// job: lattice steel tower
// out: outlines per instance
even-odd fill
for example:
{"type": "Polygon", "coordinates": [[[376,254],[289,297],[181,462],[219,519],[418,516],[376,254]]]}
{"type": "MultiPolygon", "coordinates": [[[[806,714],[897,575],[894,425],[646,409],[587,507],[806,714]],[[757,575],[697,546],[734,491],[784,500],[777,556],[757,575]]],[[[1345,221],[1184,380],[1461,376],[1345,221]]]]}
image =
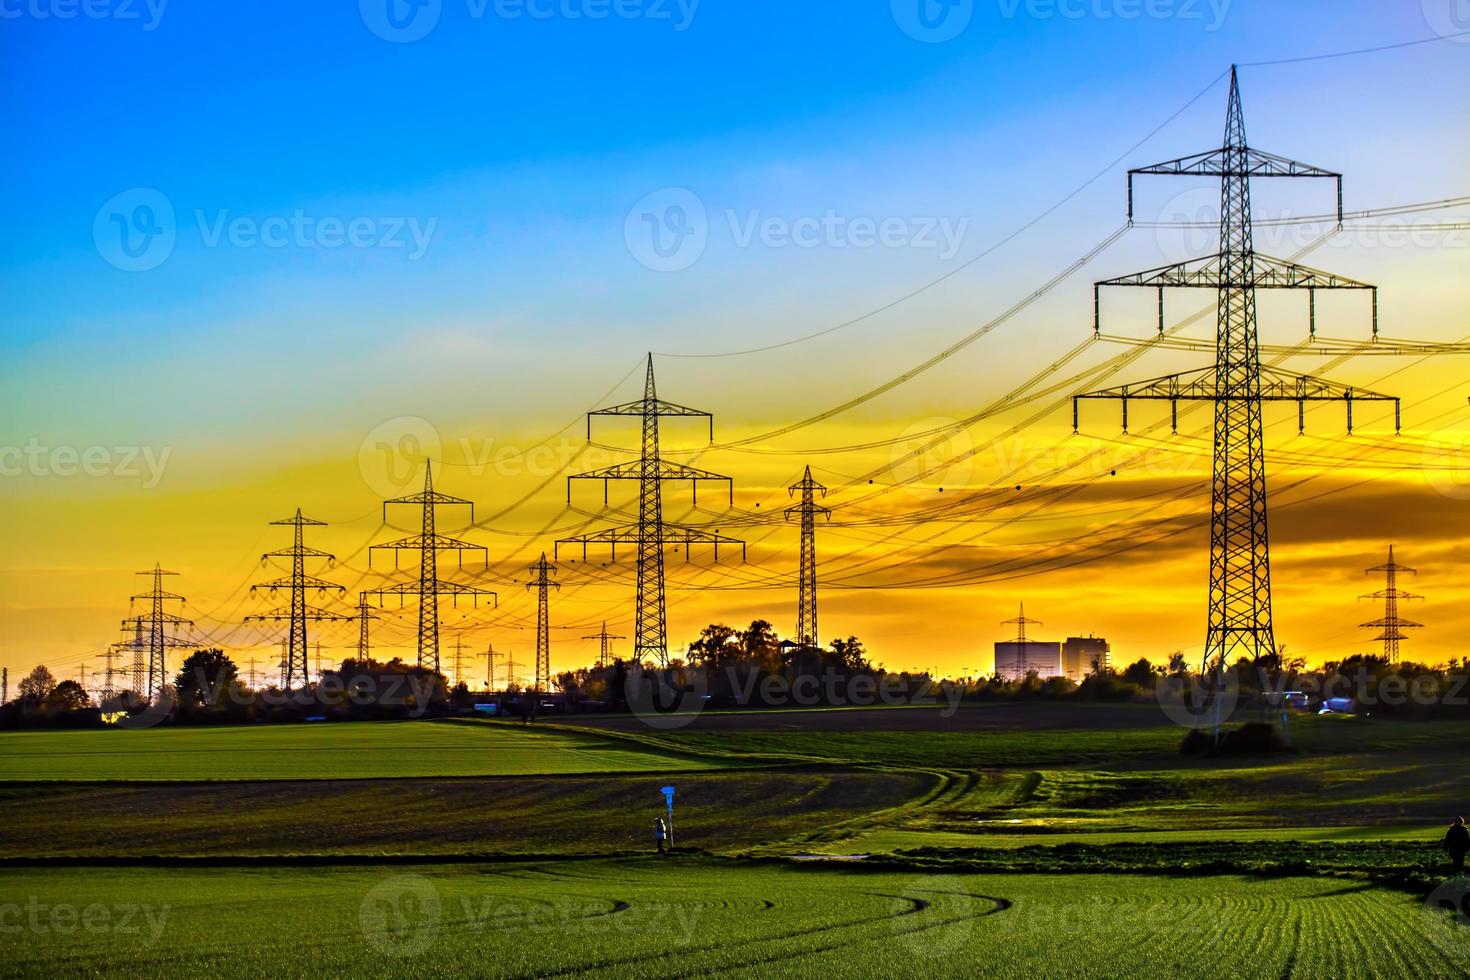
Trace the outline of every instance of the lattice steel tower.
{"type": "Polygon", "coordinates": [[[1376,322],[1376,287],[1254,252],[1249,182],[1253,176],[1336,179],[1338,223],[1342,218],[1341,175],[1252,148],[1247,144],[1237,73],[1232,67],[1223,147],[1128,172],[1129,223],[1133,221],[1133,177],[1140,174],[1204,176],[1221,179],[1220,245],[1217,254],[1095,284],[1095,330],[1100,330],[1100,286],[1145,287],[1159,291],[1159,329],[1162,334],[1164,288],[1208,288],[1218,292],[1216,358],[1212,367],[1076,396],[1073,405],[1075,430],[1079,398],[1121,399],[1125,433],[1129,399],[1169,400],[1176,431],[1178,401],[1207,401],[1215,405],[1210,548],[1209,605],[1203,669],[1223,669],[1232,658],[1273,655],[1276,650],[1272,620],[1265,455],[1262,434],[1262,402],[1296,401],[1300,429],[1307,401],[1341,401],[1347,405],[1348,431],[1352,431],[1352,408],[1354,401],[1393,401],[1398,416],[1397,399],[1318,378],[1260,367],[1257,333],[1256,290],[1262,288],[1308,289],[1314,330],[1316,289],[1372,290],[1376,322]]]}
{"type": "Polygon", "coordinates": [[[601,630],[598,634],[583,636],[582,639],[587,640],[595,639],[600,641],[598,664],[599,668],[606,668],[611,650],[610,641],[614,639],[622,639],[627,637],[611,634],[607,631],[607,624],[604,620],[601,630]]]}
{"type": "MultiPolygon", "coordinates": [[[[187,641],[168,635],[168,626],[194,626],[193,622],[179,615],[165,612],[164,601],[185,602],[184,596],[164,591],[162,587],[163,576],[176,576],[177,572],[165,570],[156,564],[154,569],[135,573],[152,577],[152,588],[149,592],[132,596],[132,601],[145,600],[150,601],[150,612],[145,616],[137,617],[135,621],[140,631],[146,626],[147,636],[138,638],[139,647],[146,650],[146,697],[151,698],[167,681],[167,675],[165,651],[169,648],[193,646],[187,641]]],[[[129,625],[130,620],[123,620],[123,626],[129,625]]]]}
{"type": "Polygon", "coordinates": [[[817,623],[815,520],[818,514],[830,519],[831,510],[816,503],[817,496],[825,497],[827,488],[814,480],[808,464],[802,480],[788,488],[789,495],[801,494],[800,503],[787,509],[784,514],[789,521],[793,514],[800,514],[800,558],[796,639],[799,646],[804,649],[820,648],[817,623]]]}
{"type": "Polygon", "coordinates": [[[592,418],[602,415],[641,418],[641,458],[568,477],[568,501],[573,479],[596,479],[604,481],[604,503],[610,480],[633,480],[639,482],[639,518],[636,524],[618,526],[587,535],[557,540],[554,554],[562,543],[581,543],[585,560],[589,543],[610,544],[615,561],[617,543],[634,543],[637,547],[637,582],[634,657],[641,662],[648,659],[667,665],[667,641],[664,550],[667,545],[683,545],[687,559],[692,543],[714,544],[716,561],[720,544],[740,544],[744,556],[744,542],[713,532],[663,521],[661,503],[661,484],[668,480],[689,480],[696,490],[700,481],[730,481],[729,477],[661,459],[659,449],[659,417],[702,417],[710,420],[710,438],[712,442],[713,424],[710,413],[663,401],[657,397],[652,357],[648,356],[644,398],[588,413],[588,438],[590,442],[592,418]]]}
{"type": "Polygon", "coordinates": [[[535,575],[534,579],[526,584],[527,589],[538,589],[537,623],[534,690],[540,692],[550,690],[548,589],[561,587],[549,576],[556,571],[556,565],[549,563],[544,551],[537,562],[532,564],[529,570],[535,575]]]}
{"type": "Polygon", "coordinates": [[[1381,630],[1373,639],[1383,641],[1385,659],[1390,663],[1398,663],[1400,642],[1408,638],[1402,631],[1406,629],[1421,628],[1423,624],[1401,618],[1397,605],[1401,601],[1421,600],[1424,596],[1401,590],[1397,586],[1398,573],[1416,574],[1416,569],[1395,563],[1393,545],[1389,546],[1388,562],[1365,570],[1365,574],[1384,574],[1386,578],[1385,588],[1359,597],[1365,599],[1383,600],[1384,604],[1383,618],[1360,624],[1362,628],[1381,630]]]}
{"type": "Polygon", "coordinates": [[[384,501],[384,520],[386,524],[388,506],[395,504],[420,506],[422,512],[421,533],[369,548],[369,566],[373,550],[388,549],[394,550],[396,569],[398,553],[405,550],[420,552],[419,580],[368,591],[363,594],[382,597],[396,594],[402,604],[408,595],[418,598],[418,667],[432,666],[434,672],[440,672],[438,599],[439,595],[452,595],[456,606],[460,596],[471,596],[476,606],[480,596],[490,596],[498,602],[496,592],[438,579],[437,554],[441,551],[455,551],[461,560],[464,551],[477,551],[489,555],[484,547],[436,533],[435,507],[461,505],[470,507],[470,523],[475,519],[472,501],[439,493],[433,490],[431,464],[426,463],[424,488],[422,492],[384,501]]]}
{"type": "Polygon", "coordinates": [[[285,663],[285,686],[288,690],[298,677],[304,686],[310,678],[307,626],[308,621],[324,622],[349,621],[352,617],[307,604],[307,592],[314,589],[320,597],[329,592],[345,592],[343,586],[306,573],[305,562],[308,558],[325,560],[329,565],[336,560],[332,554],[304,545],[304,528],[326,526],[325,522],[304,517],[299,507],[293,517],[270,522],[272,526],[288,526],[293,528],[293,543],[291,547],[262,554],[262,564],[273,558],[289,558],[290,562],[290,575],[252,586],[251,593],[264,589],[274,596],[280,589],[288,592],[288,606],[246,617],[247,622],[288,622],[285,663]]]}

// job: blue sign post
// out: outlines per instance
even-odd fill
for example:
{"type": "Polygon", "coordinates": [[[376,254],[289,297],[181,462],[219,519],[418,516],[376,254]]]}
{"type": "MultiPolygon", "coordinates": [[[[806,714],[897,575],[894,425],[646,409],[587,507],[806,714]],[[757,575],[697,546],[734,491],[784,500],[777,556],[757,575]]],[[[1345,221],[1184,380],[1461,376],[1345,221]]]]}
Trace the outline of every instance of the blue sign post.
{"type": "Polygon", "coordinates": [[[673,830],[673,809],[675,793],[675,787],[670,784],[661,788],[661,792],[665,799],[667,812],[667,828],[668,846],[672,848],[674,839],[673,830]]]}

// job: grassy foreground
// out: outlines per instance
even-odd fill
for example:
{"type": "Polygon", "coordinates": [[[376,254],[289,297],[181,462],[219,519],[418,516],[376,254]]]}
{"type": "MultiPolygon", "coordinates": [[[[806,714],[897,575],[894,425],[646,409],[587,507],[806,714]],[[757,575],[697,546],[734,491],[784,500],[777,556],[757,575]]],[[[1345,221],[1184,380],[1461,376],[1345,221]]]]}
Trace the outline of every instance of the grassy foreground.
{"type": "Polygon", "coordinates": [[[615,743],[595,735],[502,725],[443,722],[356,722],[217,727],[0,732],[0,781],[355,779],[418,777],[693,771],[726,768],[732,763],[629,742],[615,743]]]}
{"type": "Polygon", "coordinates": [[[724,863],[690,857],[614,862],[563,862],[384,869],[143,870],[49,869],[0,871],[0,915],[5,925],[0,975],[159,974],[229,976],[524,976],[591,972],[609,976],[670,977],[717,971],[737,975],[1095,977],[1463,976],[1470,967],[1470,930],[1426,910],[1414,896],[1340,879],[1288,878],[925,874],[724,863]]]}

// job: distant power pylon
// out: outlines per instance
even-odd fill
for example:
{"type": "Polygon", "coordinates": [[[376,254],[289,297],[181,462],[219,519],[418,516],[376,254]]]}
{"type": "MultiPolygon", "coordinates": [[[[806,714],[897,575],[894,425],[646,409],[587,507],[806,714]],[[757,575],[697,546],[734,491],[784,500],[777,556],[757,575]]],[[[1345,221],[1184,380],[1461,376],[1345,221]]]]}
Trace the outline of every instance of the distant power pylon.
{"type": "Polygon", "coordinates": [[[302,685],[310,683],[308,655],[307,625],[309,621],[334,622],[351,620],[349,616],[309,605],[306,600],[307,592],[315,588],[319,596],[331,591],[343,592],[345,587],[305,573],[305,560],[309,558],[326,560],[329,564],[335,560],[335,555],[304,545],[304,526],[326,526],[324,522],[304,517],[299,507],[293,517],[270,522],[273,526],[289,526],[293,528],[293,547],[262,554],[262,563],[274,558],[289,558],[291,563],[289,576],[251,586],[251,593],[265,588],[273,596],[279,589],[289,592],[289,606],[264,613],[248,616],[245,621],[288,622],[285,686],[288,691],[299,674],[302,685]]]}
{"type": "Polygon", "coordinates": [[[495,663],[500,654],[495,651],[493,647],[493,643],[489,643],[485,652],[477,656],[478,659],[484,659],[487,665],[486,678],[486,692],[494,691],[495,667],[495,663]]]}
{"type": "Polygon", "coordinates": [[[538,561],[530,566],[529,570],[535,575],[534,579],[526,584],[527,589],[538,589],[536,649],[534,690],[541,692],[550,690],[548,589],[561,587],[548,576],[556,570],[556,566],[548,562],[543,551],[538,561]]]}
{"type": "Polygon", "coordinates": [[[118,691],[117,676],[121,673],[116,666],[119,655],[118,644],[109,644],[104,655],[104,680],[102,692],[102,700],[111,701],[117,697],[118,691]]]}
{"type": "Polygon", "coordinates": [[[461,505],[469,507],[471,524],[475,518],[472,501],[439,493],[433,489],[431,465],[426,462],[424,488],[422,492],[384,501],[385,523],[388,505],[418,505],[422,511],[421,533],[372,547],[369,553],[369,565],[372,551],[389,548],[395,552],[395,568],[399,551],[416,551],[420,553],[419,580],[369,591],[363,594],[381,597],[397,595],[402,603],[408,595],[418,599],[418,665],[440,673],[438,599],[440,595],[452,595],[456,606],[460,596],[471,596],[476,606],[480,596],[489,596],[498,604],[496,592],[438,579],[437,556],[440,551],[454,551],[461,560],[464,551],[477,551],[489,555],[484,547],[462,540],[438,534],[436,530],[435,509],[440,506],[461,505]]]}
{"type": "Polygon", "coordinates": [[[710,439],[714,428],[710,413],[663,401],[657,397],[652,357],[648,356],[644,398],[588,413],[588,437],[590,442],[592,418],[600,416],[641,418],[641,452],[638,461],[620,463],[568,477],[568,500],[574,479],[603,480],[605,504],[610,480],[633,480],[639,482],[639,518],[636,524],[616,526],[592,534],[557,540],[556,551],[561,543],[581,543],[585,561],[589,544],[609,544],[615,561],[617,543],[634,543],[637,548],[637,580],[634,657],[640,662],[651,659],[662,665],[668,664],[664,556],[666,545],[684,545],[686,560],[692,543],[713,544],[717,561],[720,544],[740,544],[744,557],[744,542],[702,529],[665,522],[662,517],[661,488],[663,481],[689,480],[697,493],[699,481],[731,481],[729,477],[661,459],[659,448],[659,417],[701,417],[710,420],[710,439]]]}
{"type": "Polygon", "coordinates": [[[133,632],[132,637],[119,645],[132,652],[129,688],[135,698],[143,698],[146,689],[145,672],[145,659],[147,647],[143,634],[144,618],[140,616],[123,621],[122,627],[125,631],[131,625],[133,632]]]}
{"type": "Polygon", "coordinates": [[[1002,621],[1001,625],[1017,625],[1018,633],[1015,642],[1023,647],[1028,643],[1026,628],[1029,625],[1042,625],[1041,621],[1027,618],[1024,613],[1024,604],[1023,601],[1020,605],[1020,611],[1018,617],[1010,620],[1002,621]]]}
{"type": "Polygon", "coordinates": [[[455,642],[453,648],[453,661],[454,681],[455,685],[465,681],[463,665],[464,661],[464,653],[463,630],[455,630],[455,642]]]}
{"type": "Polygon", "coordinates": [[[185,596],[163,591],[162,576],[175,576],[177,572],[164,570],[156,564],[154,569],[135,573],[152,577],[152,589],[148,592],[131,597],[133,601],[148,600],[150,604],[149,614],[137,618],[138,626],[147,625],[147,636],[139,638],[140,647],[146,643],[146,694],[150,699],[168,681],[165,652],[168,648],[193,646],[189,642],[169,635],[169,628],[195,624],[181,616],[164,611],[164,601],[185,602],[185,596]]]}
{"type": "Polygon", "coordinates": [[[506,658],[507,682],[506,684],[507,688],[512,684],[516,683],[516,670],[518,665],[514,659],[514,655],[513,651],[507,651],[506,658]]]}
{"type": "MultiPolygon", "coordinates": [[[[1256,289],[1308,289],[1314,329],[1316,289],[1359,289],[1377,292],[1375,287],[1254,252],[1249,179],[1253,177],[1327,178],[1338,181],[1338,221],[1342,221],[1341,175],[1252,148],[1247,144],[1237,74],[1232,67],[1223,147],[1128,172],[1129,223],[1133,218],[1133,177],[1140,174],[1206,176],[1222,180],[1219,253],[1097,284],[1158,289],[1160,298],[1160,328],[1162,332],[1162,295],[1165,288],[1208,288],[1218,292],[1216,358],[1212,367],[1076,396],[1073,404],[1075,430],[1078,399],[1091,398],[1122,400],[1125,433],[1129,399],[1169,401],[1176,430],[1178,401],[1202,401],[1214,404],[1214,443],[1211,517],[1209,606],[1204,668],[1221,670],[1237,653],[1253,659],[1276,653],[1272,617],[1265,461],[1262,432],[1262,402],[1297,402],[1299,428],[1304,420],[1305,402],[1340,401],[1347,405],[1348,431],[1352,431],[1352,405],[1358,401],[1393,401],[1398,416],[1398,399],[1318,378],[1261,367],[1259,360],[1256,289]]],[[[1095,295],[1095,332],[1100,326],[1098,291],[1095,295]]]]}
{"type": "Polygon", "coordinates": [[[1383,618],[1360,624],[1361,628],[1376,629],[1381,631],[1374,639],[1383,641],[1385,659],[1390,663],[1398,663],[1400,642],[1408,638],[1402,633],[1403,629],[1422,628],[1423,624],[1401,618],[1398,609],[1399,601],[1423,600],[1424,596],[1401,590],[1397,587],[1398,573],[1416,574],[1416,569],[1395,563],[1393,545],[1389,546],[1388,562],[1365,570],[1365,574],[1382,573],[1386,578],[1385,588],[1359,597],[1365,599],[1384,600],[1384,613],[1383,618]]]}
{"type": "Polygon", "coordinates": [[[360,598],[355,618],[359,624],[359,634],[357,650],[357,657],[360,662],[366,662],[370,656],[370,624],[372,620],[379,618],[367,600],[367,592],[362,592],[360,598]]]}
{"type": "Polygon", "coordinates": [[[600,641],[598,664],[599,668],[606,668],[611,650],[610,641],[614,639],[622,639],[626,636],[610,634],[607,629],[607,624],[604,620],[600,633],[581,637],[585,640],[595,639],[600,641]]]}
{"type": "Polygon", "coordinates": [[[793,514],[800,514],[800,560],[796,640],[800,647],[807,649],[819,648],[817,621],[815,529],[815,519],[818,514],[830,519],[831,510],[814,502],[817,495],[825,497],[827,488],[813,480],[809,464],[801,481],[788,488],[789,495],[802,494],[800,503],[787,509],[784,516],[789,520],[793,514]]]}

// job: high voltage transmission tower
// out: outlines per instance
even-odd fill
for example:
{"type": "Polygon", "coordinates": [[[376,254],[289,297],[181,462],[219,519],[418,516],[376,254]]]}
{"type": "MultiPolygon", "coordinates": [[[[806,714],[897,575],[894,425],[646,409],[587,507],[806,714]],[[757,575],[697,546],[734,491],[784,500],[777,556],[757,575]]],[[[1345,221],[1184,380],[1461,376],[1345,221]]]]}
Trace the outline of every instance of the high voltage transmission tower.
{"type": "Polygon", "coordinates": [[[518,665],[514,659],[514,655],[513,651],[508,651],[506,655],[506,660],[507,680],[506,687],[508,688],[513,684],[517,683],[516,678],[516,669],[518,665]]]}
{"type": "Polygon", "coordinates": [[[494,650],[493,643],[487,643],[487,650],[483,653],[477,655],[477,659],[482,659],[486,660],[487,667],[486,676],[486,692],[494,691],[495,664],[496,659],[501,655],[494,650]]]}
{"type": "Polygon", "coordinates": [[[315,589],[320,597],[330,591],[343,592],[345,587],[305,573],[306,558],[326,560],[330,564],[336,560],[332,554],[304,545],[304,528],[326,526],[324,522],[304,517],[299,507],[293,517],[270,522],[274,526],[289,526],[293,528],[293,543],[291,547],[262,554],[262,565],[273,558],[289,558],[291,562],[289,576],[251,586],[251,593],[266,588],[273,597],[279,589],[289,592],[289,606],[260,614],[247,616],[246,621],[285,622],[289,624],[287,640],[285,687],[289,690],[298,673],[303,685],[309,683],[307,622],[337,622],[351,620],[350,616],[308,605],[306,598],[308,590],[315,589]]]}
{"type": "MultiPolygon", "coordinates": [[[[149,592],[132,596],[131,601],[149,600],[151,610],[145,615],[136,618],[139,634],[146,623],[147,635],[137,637],[140,650],[146,650],[146,696],[150,698],[167,683],[166,649],[193,646],[190,642],[169,635],[169,627],[194,626],[192,621],[164,610],[164,602],[169,601],[185,602],[184,596],[164,591],[162,587],[163,576],[177,576],[177,572],[163,570],[157,563],[153,569],[135,573],[152,577],[152,588],[149,592]]],[[[130,620],[123,620],[123,625],[127,626],[130,620]]]]}
{"type": "Polygon", "coordinates": [[[548,588],[560,588],[560,584],[550,578],[550,574],[556,571],[556,566],[548,562],[544,551],[537,562],[528,568],[536,577],[525,585],[527,589],[538,589],[537,623],[534,690],[539,692],[550,690],[548,588]]]}
{"type": "Polygon", "coordinates": [[[644,398],[588,413],[588,440],[593,417],[632,417],[641,419],[641,451],[639,460],[616,464],[568,477],[568,501],[573,480],[603,480],[605,504],[610,480],[630,480],[639,482],[639,516],[636,524],[617,526],[587,535],[557,540],[555,551],[564,543],[581,543],[585,561],[589,544],[609,544],[614,561],[618,543],[634,543],[637,548],[637,579],[634,658],[638,661],[652,660],[667,665],[667,637],[664,550],[669,545],[684,545],[686,560],[692,543],[713,544],[717,562],[720,544],[740,544],[744,557],[744,542],[713,532],[668,522],[662,518],[661,487],[664,481],[689,480],[696,495],[699,481],[731,481],[730,477],[661,459],[659,448],[659,417],[701,417],[709,420],[711,442],[713,437],[713,421],[710,413],[660,400],[656,392],[652,355],[648,355],[644,398]]]}
{"type": "Polygon", "coordinates": [[[455,630],[455,642],[453,648],[453,658],[454,684],[457,685],[465,680],[463,668],[465,646],[463,640],[463,630],[455,630]]]}
{"type": "Polygon", "coordinates": [[[1001,625],[1017,625],[1017,636],[1014,642],[1023,649],[1028,642],[1026,629],[1027,625],[1042,625],[1041,621],[1027,618],[1024,613],[1024,603],[1020,603],[1018,618],[1002,621],[1001,625]]]}
{"type": "Polygon", "coordinates": [[[116,666],[119,655],[118,644],[109,644],[104,655],[104,683],[101,697],[105,701],[112,701],[117,697],[118,691],[117,676],[121,673],[116,666]]]}
{"type": "Polygon", "coordinates": [[[789,520],[793,514],[800,514],[800,559],[796,640],[802,649],[819,649],[817,622],[815,527],[815,519],[819,514],[830,519],[831,510],[816,503],[816,496],[826,496],[826,487],[814,481],[808,464],[801,481],[788,488],[789,494],[794,496],[799,490],[801,502],[787,509],[784,516],[789,520]]]}
{"type": "Polygon", "coordinates": [[[1402,629],[1421,628],[1423,624],[1405,619],[1399,615],[1398,604],[1401,600],[1408,601],[1425,598],[1421,595],[1403,591],[1397,587],[1398,573],[1416,574],[1416,569],[1395,563],[1393,545],[1389,546],[1388,562],[1366,569],[1365,574],[1383,573],[1386,578],[1385,588],[1359,597],[1366,599],[1384,600],[1384,613],[1383,618],[1360,624],[1361,628],[1379,629],[1380,633],[1373,639],[1383,641],[1385,659],[1390,663],[1397,663],[1399,659],[1399,644],[1407,638],[1402,629]]]}
{"type": "MultiPolygon", "coordinates": [[[[1316,289],[1372,289],[1376,311],[1376,287],[1256,253],[1253,246],[1250,182],[1251,177],[1327,178],[1338,181],[1338,227],[1342,219],[1341,175],[1258,150],[1247,145],[1237,74],[1232,67],[1223,147],[1128,172],[1129,222],[1133,220],[1133,177],[1142,174],[1216,177],[1222,182],[1219,253],[1096,284],[1158,289],[1161,303],[1164,288],[1204,288],[1217,290],[1216,363],[1211,367],[1075,396],[1073,406],[1074,431],[1079,399],[1120,399],[1126,433],[1128,400],[1169,400],[1176,431],[1178,401],[1204,401],[1215,405],[1210,550],[1209,608],[1203,670],[1222,669],[1239,654],[1252,659],[1276,653],[1272,619],[1262,402],[1297,402],[1299,427],[1304,419],[1305,402],[1345,402],[1350,433],[1353,403],[1359,401],[1392,401],[1398,418],[1398,399],[1319,378],[1260,367],[1258,343],[1256,289],[1308,289],[1314,328],[1316,289]]],[[[1095,296],[1095,331],[1100,330],[1099,303],[1095,296]]]]}
{"type": "Polygon", "coordinates": [[[369,552],[369,566],[373,550],[388,549],[394,550],[396,568],[399,551],[416,551],[420,553],[419,580],[365,592],[381,599],[386,596],[397,595],[401,604],[408,595],[418,599],[418,635],[417,648],[418,666],[440,671],[438,599],[442,595],[451,595],[456,606],[460,596],[471,596],[476,606],[480,596],[489,596],[498,603],[496,592],[439,579],[437,569],[437,554],[442,551],[455,551],[462,565],[463,551],[478,551],[489,556],[485,547],[436,533],[435,508],[460,504],[470,508],[470,523],[474,522],[474,506],[471,501],[438,493],[433,489],[431,464],[426,462],[424,488],[422,492],[384,501],[384,520],[386,524],[388,505],[418,505],[422,512],[421,533],[372,547],[369,552]]]}
{"type": "Polygon", "coordinates": [[[606,668],[611,650],[610,641],[614,639],[622,639],[626,636],[610,634],[607,629],[607,624],[604,620],[601,630],[598,634],[583,636],[582,639],[587,640],[595,639],[600,641],[598,664],[599,668],[606,668]]]}
{"type": "Polygon", "coordinates": [[[122,627],[125,631],[131,625],[133,632],[132,638],[118,645],[132,652],[129,689],[135,698],[143,698],[145,689],[145,666],[146,644],[143,637],[144,620],[141,616],[122,621],[122,627]]]}
{"type": "Polygon", "coordinates": [[[358,660],[364,662],[369,659],[370,651],[370,624],[372,620],[379,618],[367,600],[367,593],[363,591],[360,595],[359,603],[357,607],[357,615],[353,618],[357,620],[359,625],[359,635],[357,649],[358,660]]]}

